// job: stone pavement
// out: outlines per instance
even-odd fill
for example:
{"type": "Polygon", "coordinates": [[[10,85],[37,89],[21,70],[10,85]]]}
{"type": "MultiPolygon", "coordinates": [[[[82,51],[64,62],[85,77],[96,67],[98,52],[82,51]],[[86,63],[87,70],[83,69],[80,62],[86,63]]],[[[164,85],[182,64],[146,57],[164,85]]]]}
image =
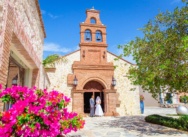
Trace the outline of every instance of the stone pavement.
{"type": "Polygon", "coordinates": [[[70,134],[66,136],[68,137],[188,137],[188,132],[185,132],[162,126],[148,123],[145,122],[144,118],[146,115],[153,114],[159,114],[163,115],[170,114],[175,114],[175,109],[171,108],[146,108],[145,110],[145,114],[143,115],[133,116],[113,117],[96,117],[92,118],[88,117],[84,118],[86,122],[84,129],[80,130],[77,132],[73,132],[70,134]]]}

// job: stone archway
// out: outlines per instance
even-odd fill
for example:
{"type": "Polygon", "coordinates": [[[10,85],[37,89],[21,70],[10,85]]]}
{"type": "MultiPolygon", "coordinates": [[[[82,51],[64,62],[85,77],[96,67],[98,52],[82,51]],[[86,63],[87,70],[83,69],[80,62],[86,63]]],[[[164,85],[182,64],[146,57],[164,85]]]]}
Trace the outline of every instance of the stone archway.
{"type": "Polygon", "coordinates": [[[86,83],[83,89],[86,90],[91,90],[91,89],[95,90],[99,90],[100,91],[104,89],[104,88],[99,82],[95,81],[90,81],[86,83]]]}
{"type": "Polygon", "coordinates": [[[103,110],[104,112],[105,110],[104,104],[105,105],[104,101],[105,103],[104,98],[104,91],[103,93],[104,88],[99,82],[95,81],[90,81],[85,84],[83,90],[84,88],[83,100],[84,98],[84,103],[83,110],[84,108],[84,113],[89,113],[90,109],[89,99],[90,99],[93,94],[96,101],[96,97],[99,96],[100,96],[101,100],[101,106],[103,110]]]}

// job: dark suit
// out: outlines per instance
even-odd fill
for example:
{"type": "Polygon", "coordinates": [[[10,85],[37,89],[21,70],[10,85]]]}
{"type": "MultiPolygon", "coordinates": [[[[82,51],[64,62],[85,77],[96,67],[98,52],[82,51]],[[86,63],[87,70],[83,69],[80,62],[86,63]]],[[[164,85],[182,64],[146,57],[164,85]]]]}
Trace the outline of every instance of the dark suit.
{"type": "Polygon", "coordinates": [[[90,98],[90,116],[93,117],[94,115],[95,102],[93,98],[90,98]]]}

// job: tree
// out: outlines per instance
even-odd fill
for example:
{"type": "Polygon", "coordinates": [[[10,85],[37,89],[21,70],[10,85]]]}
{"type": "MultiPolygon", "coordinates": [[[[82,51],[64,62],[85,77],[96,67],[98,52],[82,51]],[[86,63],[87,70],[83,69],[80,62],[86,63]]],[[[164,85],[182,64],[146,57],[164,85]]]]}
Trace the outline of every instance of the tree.
{"type": "Polygon", "coordinates": [[[177,7],[174,11],[170,12],[171,11],[161,12],[157,15],[153,21],[150,20],[141,30],[144,34],[143,38],[137,37],[125,45],[119,45],[119,48],[123,48],[124,56],[133,55],[133,58],[136,62],[137,66],[131,67],[127,75],[130,80],[136,85],[140,85],[145,90],[151,93],[155,99],[158,95],[158,93],[166,91],[172,92],[176,91],[181,92],[188,92],[188,1],[182,0],[184,6],[180,8],[177,7]]]}
{"type": "Polygon", "coordinates": [[[55,62],[62,63],[60,62],[67,63],[67,61],[68,61],[66,57],[58,55],[59,54],[52,54],[54,55],[50,55],[45,59],[43,60],[43,64],[45,68],[51,67],[55,67],[55,62]]]}
{"type": "Polygon", "coordinates": [[[54,55],[51,55],[47,57],[45,57],[47,58],[43,60],[43,65],[45,66],[50,63],[51,63],[57,59],[61,57],[57,54],[52,54],[54,55]]]}

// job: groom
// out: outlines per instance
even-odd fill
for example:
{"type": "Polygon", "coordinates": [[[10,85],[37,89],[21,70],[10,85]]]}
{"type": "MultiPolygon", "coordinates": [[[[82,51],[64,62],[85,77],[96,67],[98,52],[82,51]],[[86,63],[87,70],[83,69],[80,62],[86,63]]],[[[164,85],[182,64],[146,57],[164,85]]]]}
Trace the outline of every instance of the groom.
{"type": "Polygon", "coordinates": [[[90,99],[90,117],[93,117],[94,115],[94,104],[95,106],[94,96],[92,95],[90,99]]]}

